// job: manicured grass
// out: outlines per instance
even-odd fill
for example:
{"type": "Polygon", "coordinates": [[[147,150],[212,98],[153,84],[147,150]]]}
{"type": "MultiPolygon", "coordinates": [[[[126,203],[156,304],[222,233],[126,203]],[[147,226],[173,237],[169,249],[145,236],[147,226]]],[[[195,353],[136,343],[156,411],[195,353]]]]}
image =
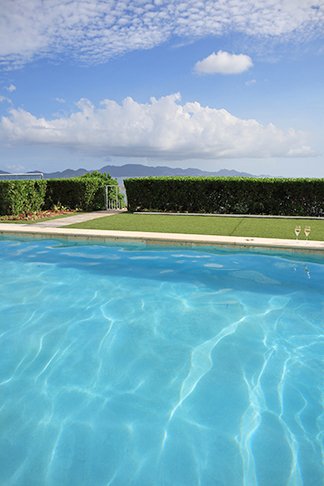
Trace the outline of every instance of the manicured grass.
{"type": "Polygon", "coordinates": [[[83,223],[75,224],[68,226],[75,228],[106,230],[138,231],[149,232],[215,235],[258,237],[291,239],[295,239],[294,231],[295,225],[300,225],[302,230],[299,239],[306,239],[302,229],[307,226],[311,226],[311,233],[309,239],[313,240],[324,241],[324,220],[255,218],[233,218],[210,216],[182,216],[160,215],[144,215],[124,213],[100,218],[83,223]]]}

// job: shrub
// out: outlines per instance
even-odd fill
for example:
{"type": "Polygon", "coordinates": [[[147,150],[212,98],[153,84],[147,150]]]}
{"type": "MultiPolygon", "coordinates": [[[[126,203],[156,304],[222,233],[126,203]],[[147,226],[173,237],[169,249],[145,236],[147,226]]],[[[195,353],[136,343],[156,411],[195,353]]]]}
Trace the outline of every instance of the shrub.
{"type": "MultiPolygon", "coordinates": [[[[0,181],[0,215],[16,215],[39,211],[45,206],[45,209],[52,209],[54,206],[72,209],[80,209],[86,211],[105,209],[105,192],[104,187],[107,185],[119,187],[116,179],[111,178],[109,174],[102,174],[98,172],[94,172],[80,177],[65,179],[35,180],[14,180],[0,181]]],[[[119,199],[123,204],[123,196],[119,194],[119,199]]],[[[113,192],[110,188],[110,195],[114,196],[113,192]]]]}
{"type": "Polygon", "coordinates": [[[97,180],[86,180],[79,177],[78,178],[62,179],[51,179],[47,181],[47,187],[45,203],[45,206],[48,210],[54,206],[63,206],[70,209],[79,209],[86,210],[101,209],[101,203],[99,205],[97,193],[99,184],[97,180]]]}
{"type": "MultiPolygon", "coordinates": [[[[117,191],[118,187],[118,183],[117,179],[112,178],[109,173],[101,173],[98,171],[93,171],[82,176],[82,178],[97,178],[101,181],[102,192],[105,186],[109,186],[109,198],[117,199],[117,193],[118,195],[118,199],[122,208],[124,205],[124,195],[117,191]],[[116,186],[114,188],[110,186],[116,186]]],[[[103,196],[101,191],[99,191],[98,197],[101,202],[103,196]]],[[[105,202],[102,208],[102,210],[105,206],[105,202]]]]}
{"type": "Polygon", "coordinates": [[[131,178],[124,181],[127,197],[129,211],[153,211],[234,214],[291,215],[306,216],[324,216],[324,179],[287,179],[265,178],[213,177],[147,177],[145,178],[131,178]]]}
{"type": "Polygon", "coordinates": [[[86,211],[105,209],[105,193],[104,189],[105,185],[113,185],[118,186],[117,180],[110,177],[110,174],[102,174],[96,171],[80,177],[65,179],[49,179],[47,182],[47,187],[45,204],[46,208],[50,208],[55,205],[57,206],[61,205],[70,209],[78,209],[86,211]]]}
{"type": "Polygon", "coordinates": [[[11,215],[26,214],[32,212],[40,211],[44,203],[46,188],[46,180],[7,180],[5,181],[0,181],[0,215],[11,215]]]}

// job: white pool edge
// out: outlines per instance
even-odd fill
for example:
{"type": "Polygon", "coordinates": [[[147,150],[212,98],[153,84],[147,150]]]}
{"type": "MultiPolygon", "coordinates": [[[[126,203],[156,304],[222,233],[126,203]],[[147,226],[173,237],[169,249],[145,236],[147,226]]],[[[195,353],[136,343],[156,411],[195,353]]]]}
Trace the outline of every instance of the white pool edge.
{"type": "Polygon", "coordinates": [[[238,237],[206,235],[166,233],[145,232],[83,229],[69,228],[58,228],[38,227],[35,225],[11,224],[0,224],[0,235],[25,236],[44,238],[64,238],[70,240],[98,240],[104,242],[130,242],[150,245],[154,244],[159,245],[200,246],[208,246],[277,249],[283,250],[309,252],[324,252],[324,241],[319,241],[291,240],[268,238],[238,237]]]}

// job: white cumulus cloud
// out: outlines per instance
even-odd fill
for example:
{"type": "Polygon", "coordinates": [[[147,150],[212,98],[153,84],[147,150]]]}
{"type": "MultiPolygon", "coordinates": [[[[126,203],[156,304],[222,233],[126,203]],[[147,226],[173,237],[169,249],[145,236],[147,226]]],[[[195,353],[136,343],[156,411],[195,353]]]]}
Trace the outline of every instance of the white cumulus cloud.
{"type": "Polygon", "coordinates": [[[12,93],[12,92],[16,91],[16,87],[15,85],[11,83],[10,85],[5,88],[8,92],[12,93]]]}
{"type": "Polygon", "coordinates": [[[37,56],[54,57],[63,52],[80,61],[91,63],[103,62],[112,57],[135,49],[146,49],[159,45],[172,37],[197,38],[205,36],[218,36],[229,33],[235,32],[256,38],[259,42],[261,38],[278,39],[292,38],[301,43],[324,35],[324,9],[323,0],[83,0],[2,0],[0,22],[0,63],[14,67],[30,61],[37,56]]]}
{"type": "Polygon", "coordinates": [[[11,102],[10,98],[9,98],[5,96],[0,95],[0,103],[5,103],[3,102],[11,103],[11,102]]]}
{"type": "Polygon", "coordinates": [[[217,109],[204,106],[197,102],[181,103],[180,94],[174,94],[157,99],[153,98],[147,103],[139,103],[129,97],[120,104],[112,100],[105,99],[96,107],[88,99],[81,99],[77,104],[76,110],[70,115],[49,119],[36,116],[22,109],[10,109],[7,116],[2,117],[0,127],[0,137],[4,143],[44,144],[54,147],[65,147],[95,155],[138,157],[175,160],[199,158],[203,159],[253,157],[282,157],[311,155],[312,151],[306,142],[303,133],[293,130],[284,131],[272,124],[264,125],[253,119],[240,119],[224,109],[217,109]]]}
{"type": "Polygon", "coordinates": [[[215,52],[195,64],[195,71],[200,74],[238,74],[248,70],[253,66],[252,59],[248,55],[240,54],[233,54],[223,51],[219,50],[217,53],[215,52]]]}

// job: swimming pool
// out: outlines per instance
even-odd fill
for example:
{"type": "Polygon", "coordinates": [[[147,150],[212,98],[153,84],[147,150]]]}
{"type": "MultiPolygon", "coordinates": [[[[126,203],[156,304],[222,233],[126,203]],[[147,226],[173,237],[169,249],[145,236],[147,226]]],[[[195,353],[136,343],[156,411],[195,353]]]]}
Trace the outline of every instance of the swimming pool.
{"type": "Polygon", "coordinates": [[[324,257],[221,250],[209,248],[189,249],[71,243],[61,240],[14,239],[4,238],[0,240],[0,397],[0,485],[138,485],[317,486],[322,482],[323,419],[321,415],[323,322],[324,318],[324,257]]]}

